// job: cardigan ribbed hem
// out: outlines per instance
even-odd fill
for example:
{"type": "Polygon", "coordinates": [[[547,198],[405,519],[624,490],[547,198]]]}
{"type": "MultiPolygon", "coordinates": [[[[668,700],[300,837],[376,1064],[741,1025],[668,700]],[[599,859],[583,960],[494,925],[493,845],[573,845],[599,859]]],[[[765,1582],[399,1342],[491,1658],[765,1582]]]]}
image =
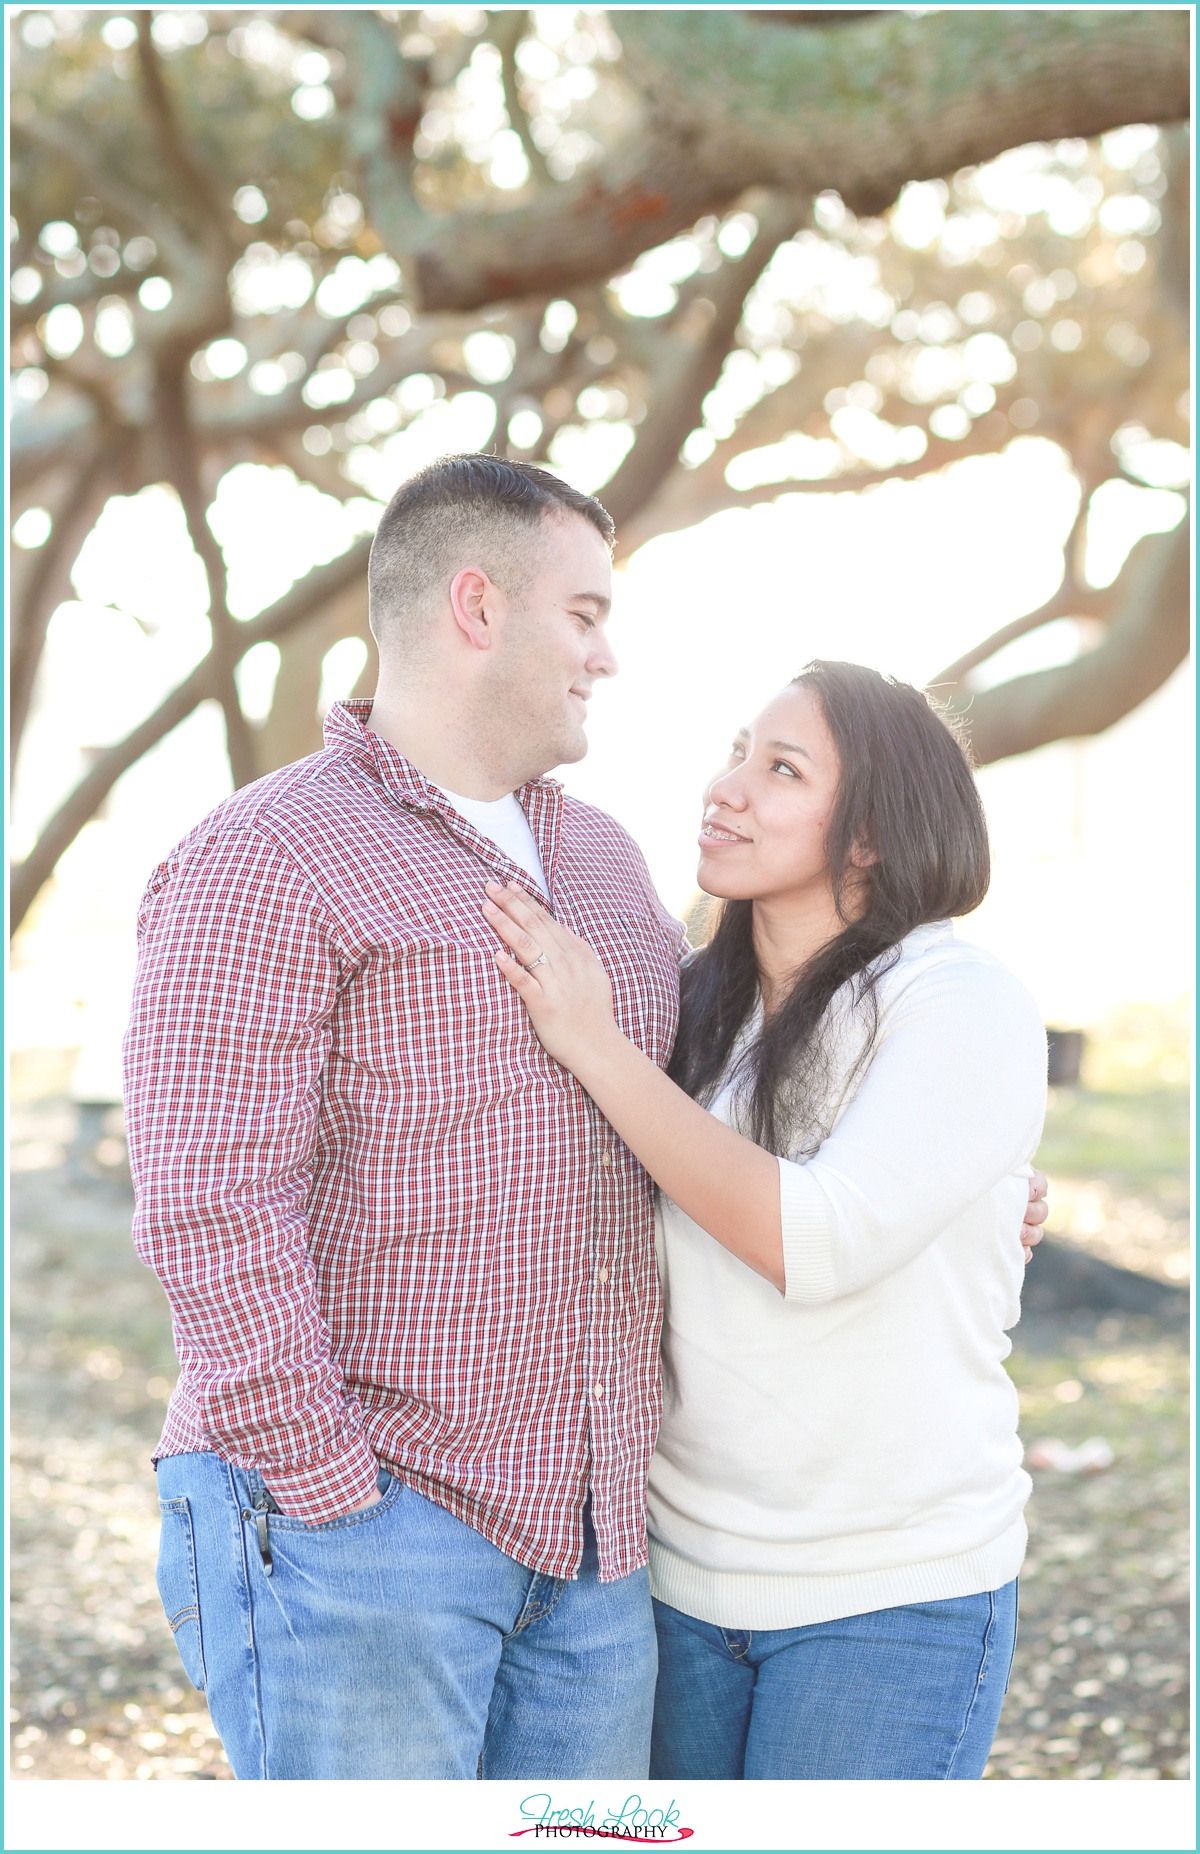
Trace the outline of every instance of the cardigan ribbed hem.
{"type": "Polygon", "coordinates": [[[817,1303],[833,1298],[836,1288],[834,1264],[835,1211],[829,1199],[814,1178],[796,1164],[780,1159],[780,1205],[786,1300],[817,1303]]]}
{"type": "Polygon", "coordinates": [[[983,1546],[950,1557],[871,1571],[827,1575],[721,1572],[702,1567],[652,1536],[648,1543],[652,1595],[673,1609],[714,1625],[738,1630],[792,1628],[909,1604],[955,1598],[998,1589],[1017,1576],[1025,1555],[1027,1531],[1023,1515],[996,1539],[983,1546]]]}

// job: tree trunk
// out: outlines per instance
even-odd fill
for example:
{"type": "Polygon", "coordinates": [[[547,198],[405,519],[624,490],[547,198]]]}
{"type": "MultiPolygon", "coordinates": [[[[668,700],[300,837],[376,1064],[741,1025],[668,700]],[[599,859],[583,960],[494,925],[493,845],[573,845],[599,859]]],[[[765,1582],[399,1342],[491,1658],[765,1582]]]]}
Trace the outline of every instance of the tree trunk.
{"type": "MultiPolygon", "coordinates": [[[[48,822],[26,859],[13,870],[10,891],[10,932],[15,932],[64,852],[97,811],[122,775],[204,701],[215,694],[215,665],[211,653],[131,733],[106,751],[48,822]]],[[[355,543],[345,554],[308,575],[259,617],[237,627],[241,655],[260,641],[278,641],[315,611],[349,587],[364,581],[370,543],[366,540],[355,543]]]]}
{"type": "Polygon", "coordinates": [[[315,618],[280,639],[281,661],[270,712],[258,730],[258,757],[264,771],[271,771],[320,750],[322,743],[322,724],[318,709],[323,657],[336,643],[350,636],[363,638],[375,653],[367,622],[366,582],[364,578],[327,605],[315,618]]]}
{"type": "Polygon", "coordinates": [[[19,577],[14,572],[9,726],[10,756],[15,763],[29,714],[50,620],[58,605],[72,596],[71,573],[81,547],[101,511],[111,484],[111,460],[100,447],[90,453],[60,498],[61,505],[55,513],[53,530],[43,549],[19,577]]]}

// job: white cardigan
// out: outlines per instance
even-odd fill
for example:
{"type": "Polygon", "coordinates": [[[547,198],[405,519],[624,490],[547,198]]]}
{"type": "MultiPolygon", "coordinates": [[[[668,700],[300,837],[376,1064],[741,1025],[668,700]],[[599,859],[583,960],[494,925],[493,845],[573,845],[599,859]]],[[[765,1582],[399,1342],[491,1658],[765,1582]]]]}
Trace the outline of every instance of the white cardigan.
{"type": "MultiPolygon", "coordinates": [[[[830,1081],[824,1138],[808,1158],[801,1137],[779,1162],[786,1292],[782,1295],[664,1198],[657,1236],[665,1302],[663,1422],[649,1477],[650,1566],[654,1595],[684,1613],[730,1628],[786,1628],[889,1607],[995,1590],[1018,1574],[1026,1539],[1023,1511],[1030,1485],[1017,1435],[1017,1396],[1004,1368],[1025,1269],[1019,1233],[1046,1100],[1046,1041],[1038,1009],[1022,985],[989,954],[957,939],[948,921],[914,931],[879,984],[879,1035],[868,1067],[855,1075],[864,1027],[845,987],[829,1010],[830,1081]]],[[[713,1106],[722,1119],[732,1112],[728,1091],[713,1106]]]]}

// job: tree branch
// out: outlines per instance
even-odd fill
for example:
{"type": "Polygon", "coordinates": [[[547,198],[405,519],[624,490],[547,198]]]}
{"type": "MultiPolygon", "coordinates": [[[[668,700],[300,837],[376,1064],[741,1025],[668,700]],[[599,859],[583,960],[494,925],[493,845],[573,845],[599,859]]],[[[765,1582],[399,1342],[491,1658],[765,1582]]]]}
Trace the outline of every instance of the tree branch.
{"type": "Polygon", "coordinates": [[[1191,609],[1189,524],[1185,518],[1171,533],[1147,536],[1137,543],[1114,587],[1114,616],[1103,642],[1070,663],[1013,679],[988,690],[954,696],[950,704],[965,726],[977,764],[987,764],[1062,739],[1094,735],[1113,725],[1159,688],[1188,654],[1191,609]]]}
{"type": "Polygon", "coordinates": [[[1112,588],[1097,589],[1081,587],[1072,579],[1066,579],[1053,597],[1035,610],[1013,620],[999,629],[932,678],[928,686],[946,695],[949,689],[959,685],[969,673],[1009,644],[1055,620],[1065,617],[1107,618],[1112,607],[1112,588]]]}
{"type": "MultiPolygon", "coordinates": [[[[129,735],[106,751],[47,823],[28,857],[13,870],[10,894],[10,930],[16,930],[67,848],[98,810],[121,776],[203,702],[216,694],[216,667],[212,651],[129,735]]],[[[371,541],[364,538],[328,565],[315,569],[256,619],[237,625],[235,636],[238,660],[258,642],[275,641],[365,574],[371,541]]]]}
{"type": "Polygon", "coordinates": [[[169,307],[154,313],[134,310],[138,342],[153,351],[184,342],[194,347],[227,329],[231,316],[227,274],[235,245],[219,245],[211,235],[204,246],[194,245],[165,211],[109,172],[103,152],[73,122],[69,134],[56,123],[39,118],[13,125],[34,144],[68,162],[88,187],[106,199],[122,217],[148,229],[177,286],[169,307]]]}
{"type": "Polygon", "coordinates": [[[936,473],[969,456],[992,455],[1002,451],[1012,435],[1006,429],[987,430],[981,420],[963,440],[933,440],[920,459],[880,469],[850,466],[828,477],[774,481],[743,490],[734,489],[718,477],[705,492],[688,497],[688,473],[683,466],[668,481],[665,495],[655,500],[618,539],[618,557],[661,535],[689,527],[727,509],[751,507],[789,495],[856,493],[894,481],[912,481],[936,473]]]}
{"type": "Polygon", "coordinates": [[[551,178],[544,154],[533,137],[528,116],[520,95],[519,72],[516,62],[516,50],[529,28],[529,11],[523,8],[488,13],[491,38],[501,53],[505,106],[511,127],[519,137],[534,176],[540,183],[550,183],[551,178]]]}
{"type": "Polygon", "coordinates": [[[99,418],[102,436],[106,433],[111,434],[122,429],[124,423],[107,381],[82,366],[73,366],[69,361],[46,353],[39,362],[47,374],[60,380],[88,399],[99,418]]]}
{"type": "Polygon", "coordinates": [[[742,317],[745,299],[781,244],[793,236],[808,214],[809,201],[757,192],[746,201],[757,217],[759,230],[742,259],[726,262],[707,284],[706,294],[713,310],[706,329],[696,341],[679,348],[660,381],[656,381],[654,410],[640,428],[636,442],[604,489],[604,503],[618,525],[642,509],[678,462],[680,447],[701,419],[703,401],[719,378],[742,317]]]}
{"type": "Polygon", "coordinates": [[[1181,330],[1190,332],[1193,275],[1194,269],[1191,188],[1190,133],[1185,125],[1176,125],[1165,132],[1163,139],[1164,162],[1168,184],[1162,207],[1163,216],[1158,263],[1158,274],[1162,284],[1164,297],[1181,330]]]}
{"type": "Polygon", "coordinates": [[[157,247],[180,269],[188,268],[190,254],[186,241],[172,220],[151,197],[111,173],[102,150],[82,132],[77,121],[73,121],[69,133],[55,121],[39,116],[13,122],[14,134],[27,140],[40,150],[65,162],[123,218],[134,225],[149,229],[157,247]]]}
{"type": "MultiPolygon", "coordinates": [[[[413,332],[389,344],[374,372],[359,381],[349,399],[321,409],[310,407],[303,398],[303,379],[278,396],[264,397],[244,391],[231,398],[200,393],[191,418],[197,441],[205,451],[217,450],[227,455],[229,446],[241,440],[269,443],[312,424],[343,421],[416,371],[434,371],[455,389],[491,391],[468,376],[435,361],[429,351],[439,338],[461,334],[460,327],[448,319],[423,321],[413,332]]],[[[50,415],[39,408],[36,417],[24,416],[14,419],[10,442],[12,487],[20,493],[29,492],[44,473],[72,457],[80,443],[95,431],[95,419],[81,403],[67,403],[50,415]]],[[[161,466],[156,448],[158,436],[149,406],[135,430],[142,450],[128,454],[140,457],[141,481],[154,481],[161,466]]],[[[82,393],[90,384],[61,369],[54,370],[82,393]]],[[[535,364],[551,359],[537,350],[535,364]]],[[[520,390],[537,391],[535,383],[520,390]]]]}
{"type": "Polygon", "coordinates": [[[9,731],[11,760],[15,762],[28,718],[50,619],[60,603],[71,594],[70,574],[83,540],[89,532],[106,497],[113,468],[113,458],[108,446],[101,442],[91,448],[65,492],[50,535],[14,601],[13,639],[10,661],[10,708],[9,731]]]}
{"type": "Polygon", "coordinates": [[[373,224],[403,263],[409,284],[425,309],[470,308],[526,294],[562,294],[620,271],[641,251],[685,230],[702,214],[723,211],[751,184],[804,192],[834,189],[861,215],[886,210],[905,183],[987,160],[1011,146],[1047,137],[1090,136],[1133,120],[1160,122],[1186,117],[1189,107],[1189,22],[1185,11],[1166,9],[947,9],[914,19],[895,9],[836,31],[776,32],[733,11],[633,8],[619,15],[626,73],[642,97],[642,123],[597,166],[568,183],[542,189],[526,204],[512,209],[430,215],[413,198],[411,146],[420,99],[393,37],[374,15],[351,11],[359,46],[354,127],[373,224]]]}
{"type": "Polygon", "coordinates": [[[654,112],[681,134],[700,131],[728,170],[752,168],[760,183],[835,189],[860,216],[883,212],[908,181],[933,178],[992,158],[1005,149],[1048,136],[1089,136],[1133,120],[1162,122],[1188,117],[1190,105],[1187,20],[1166,11],[947,9],[918,19],[892,9],[841,31],[780,34],[762,30],[733,10],[679,18],[667,9],[647,8],[621,15],[620,28],[627,70],[654,112]]]}
{"type": "Polygon", "coordinates": [[[76,278],[54,278],[54,288],[44,290],[29,303],[12,303],[10,307],[12,332],[16,334],[36,324],[50,309],[64,303],[83,308],[105,296],[134,296],[140,285],[140,280],[127,271],[120,275],[102,278],[88,272],[76,278]]]}
{"type": "Polygon", "coordinates": [[[745,9],[747,17],[766,24],[793,27],[838,27],[868,19],[877,18],[884,8],[856,9],[838,5],[835,9],[809,9],[786,7],[767,9],[745,9]]]}
{"type": "Polygon", "coordinates": [[[481,391],[476,381],[434,362],[430,351],[438,340],[462,331],[431,320],[389,344],[376,368],[361,380],[348,399],[317,410],[304,401],[303,388],[312,374],[307,375],[284,393],[270,398],[241,398],[232,404],[206,406],[202,399],[194,422],[198,436],[204,444],[222,443],[241,437],[259,438],[292,431],[314,423],[340,421],[387,392],[411,373],[429,370],[458,385],[481,391]]]}
{"type": "Polygon", "coordinates": [[[30,490],[46,472],[73,459],[94,428],[92,409],[76,402],[66,402],[48,411],[43,404],[31,410],[14,409],[9,440],[10,483],[12,494],[21,495],[30,490]]]}
{"type": "Polygon", "coordinates": [[[152,37],[152,15],[147,9],[135,12],[143,96],[157,148],[174,174],[186,199],[231,262],[237,248],[226,214],[217,203],[214,182],[203,170],[184,138],[177,111],[166,84],[160,58],[152,37]]]}
{"type": "Polygon", "coordinates": [[[191,427],[182,358],[175,354],[159,356],[155,385],[156,423],[172,481],[179,494],[193,547],[203,563],[209,588],[214,692],[224,712],[229,759],[235,787],[247,784],[256,776],[254,742],[237,693],[234,667],[240,655],[227,599],[227,571],[223,552],[207,521],[207,500],[200,477],[197,443],[191,427]]]}
{"type": "Polygon", "coordinates": [[[1000,628],[947,667],[930,683],[946,694],[968,674],[1012,642],[1062,617],[1088,617],[1107,620],[1112,606],[1112,588],[1088,588],[1079,578],[1078,563],[1086,534],[1091,498],[1099,484],[1118,473],[1110,453],[1082,482],[1079,505],[1063,548],[1064,570],[1062,581],[1054,595],[1043,605],[1000,628]]]}
{"type": "Polygon", "coordinates": [[[428,63],[405,58],[401,51],[395,29],[373,12],[354,8],[325,16],[336,33],[347,61],[352,104],[346,115],[347,147],[361,169],[363,197],[371,219],[387,248],[397,256],[410,250],[412,230],[426,217],[414,198],[413,181],[415,164],[413,145],[424,109],[430,78],[428,63]]]}

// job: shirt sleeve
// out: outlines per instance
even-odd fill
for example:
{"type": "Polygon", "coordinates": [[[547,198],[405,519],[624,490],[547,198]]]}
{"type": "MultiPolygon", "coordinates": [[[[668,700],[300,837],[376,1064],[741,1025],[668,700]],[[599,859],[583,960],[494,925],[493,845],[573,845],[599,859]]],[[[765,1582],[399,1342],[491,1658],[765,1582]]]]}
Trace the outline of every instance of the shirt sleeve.
{"type": "Polygon", "coordinates": [[[832,1301],[872,1285],[907,1265],[973,1202],[1031,1159],[1039,1141],[1046,1100],[1046,1046],[1044,1029],[1033,999],[1002,966],[955,959],[919,971],[883,1013],[878,1044],[853,1102],[811,1161],[779,1160],[786,1299],[809,1303],[832,1301]]]}
{"type": "Polygon", "coordinates": [[[214,832],[148,891],[139,922],[139,962],[125,1052],[127,1129],[137,1203],[133,1236],[139,1255],[163,1282],[171,1307],[177,1349],[208,1445],[225,1459],[260,1472],[284,1512],[310,1522],[333,1518],[368,1500],[377,1486],[377,1463],[331,1351],[307,1241],[306,1207],[312,1175],[321,1079],[343,964],[311,884],[290,858],[259,831],[214,832]]]}

